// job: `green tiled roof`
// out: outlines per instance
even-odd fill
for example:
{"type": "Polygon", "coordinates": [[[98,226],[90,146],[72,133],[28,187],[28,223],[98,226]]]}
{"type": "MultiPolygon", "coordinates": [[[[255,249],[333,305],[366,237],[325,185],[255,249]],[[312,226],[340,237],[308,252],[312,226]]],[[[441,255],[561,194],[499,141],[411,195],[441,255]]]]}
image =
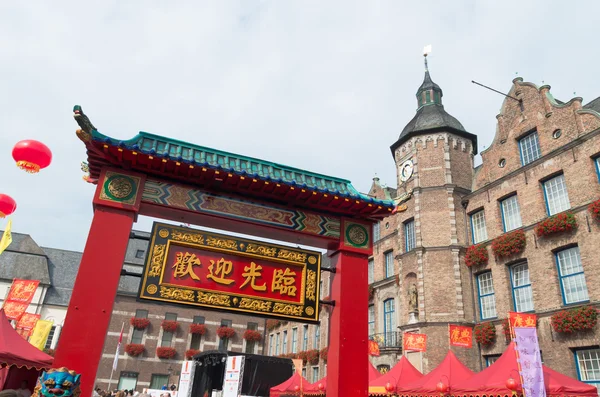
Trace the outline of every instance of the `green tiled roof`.
{"type": "Polygon", "coordinates": [[[390,200],[378,200],[358,192],[348,180],[315,173],[271,162],[208,148],[140,131],[134,138],[123,141],[108,137],[95,130],[91,133],[93,140],[162,158],[189,164],[218,169],[242,175],[263,179],[314,190],[362,200],[387,207],[393,207],[394,203],[390,200]]]}

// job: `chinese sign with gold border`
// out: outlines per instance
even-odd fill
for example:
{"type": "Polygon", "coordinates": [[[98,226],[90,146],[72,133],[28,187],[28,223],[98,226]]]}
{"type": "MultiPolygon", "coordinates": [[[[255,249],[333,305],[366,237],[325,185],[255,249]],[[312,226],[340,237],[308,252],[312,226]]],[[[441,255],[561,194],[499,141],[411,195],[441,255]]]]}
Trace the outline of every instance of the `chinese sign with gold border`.
{"type": "Polygon", "coordinates": [[[174,303],[233,312],[242,312],[304,322],[318,322],[321,256],[319,252],[282,246],[155,222],[153,226],[150,246],[138,295],[139,299],[174,303]]]}

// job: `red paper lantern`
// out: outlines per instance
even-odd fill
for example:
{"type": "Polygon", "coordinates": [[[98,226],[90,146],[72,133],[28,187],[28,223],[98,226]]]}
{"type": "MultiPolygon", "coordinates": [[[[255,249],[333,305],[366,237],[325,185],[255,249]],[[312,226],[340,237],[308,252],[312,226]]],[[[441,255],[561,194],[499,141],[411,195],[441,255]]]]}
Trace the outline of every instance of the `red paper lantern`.
{"type": "Polygon", "coordinates": [[[4,218],[7,216],[11,215],[16,209],[16,203],[13,198],[9,196],[4,194],[0,194],[0,218],[4,218]]]}
{"type": "Polygon", "coordinates": [[[517,390],[518,385],[516,380],[511,377],[512,378],[507,379],[506,383],[506,387],[513,392],[517,390]]]}
{"type": "Polygon", "coordinates": [[[444,383],[440,381],[440,382],[437,383],[436,388],[436,389],[439,393],[443,394],[448,391],[448,386],[444,383]]]}
{"type": "Polygon", "coordinates": [[[49,148],[41,142],[33,140],[22,140],[15,145],[12,152],[12,156],[16,162],[18,167],[29,173],[36,173],[50,165],[52,158],[52,154],[49,148]]]}
{"type": "Polygon", "coordinates": [[[321,383],[318,384],[318,388],[320,391],[324,390],[324,385],[321,383]]]}
{"type": "Polygon", "coordinates": [[[387,383],[385,386],[386,391],[389,392],[393,392],[395,388],[391,383],[387,383]]]}
{"type": "Polygon", "coordinates": [[[299,386],[295,386],[294,388],[294,392],[295,390],[296,392],[300,390],[300,387],[299,386]]]}

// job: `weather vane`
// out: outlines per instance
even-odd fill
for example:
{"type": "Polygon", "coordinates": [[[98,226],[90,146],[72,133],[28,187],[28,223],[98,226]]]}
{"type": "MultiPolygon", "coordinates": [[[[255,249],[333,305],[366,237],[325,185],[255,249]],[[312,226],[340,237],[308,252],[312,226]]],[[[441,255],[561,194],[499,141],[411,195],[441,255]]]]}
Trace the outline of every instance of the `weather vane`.
{"type": "Polygon", "coordinates": [[[428,70],[427,57],[432,51],[432,45],[428,45],[423,48],[424,62],[425,64],[425,68],[426,72],[428,70]]]}

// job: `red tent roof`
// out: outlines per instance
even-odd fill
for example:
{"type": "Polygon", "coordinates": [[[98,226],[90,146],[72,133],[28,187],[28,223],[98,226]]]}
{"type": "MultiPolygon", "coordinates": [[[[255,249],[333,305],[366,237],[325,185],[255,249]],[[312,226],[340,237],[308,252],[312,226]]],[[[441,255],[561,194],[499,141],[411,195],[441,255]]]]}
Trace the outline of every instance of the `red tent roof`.
{"type": "Polygon", "coordinates": [[[473,376],[474,373],[468,368],[456,357],[450,350],[444,360],[433,370],[417,381],[398,388],[396,394],[413,394],[421,396],[424,395],[433,395],[439,397],[439,392],[436,391],[436,386],[440,381],[446,384],[450,387],[450,392],[454,392],[454,387],[458,384],[463,382],[473,376]]]}
{"type": "MultiPolygon", "coordinates": [[[[465,381],[453,388],[451,392],[458,395],[480,395],[484,394],[493,395],[505,395],[510,393],[505,384],[508,378],[512,377],[518,382],[520,388],[520,382],[515,350],[514,346],[514,342],[511,342],[503,354],[492,365],[465,381]]],[[[576,396],[597,397],[597,389],[593,386],[573,379],[555,371],[543,365],[544,376],[546,391],[548,396],[576,396]]]]}
{"type": "Polygon", "coordinates": [[[300,395],[300,391],[304,392],[305,391],[312,387],[311,383],[300,375],[298,372],[294,372],[294,374],[287,380],[279,385],[275,386],[270,389],[270,397],[276,397],[295,394],[300,395]],[[296,391],[296,387],[298,388],[296,391]]]}
{"type": "Polygon", "coordinates": [[[395,391],[402,385],[413,383],[423,377],[422,373],[414,367],[406,357],[404,355],[392,369],[382,376],[370,382],[369,387],[369,395],[388,394],[385,388],[386,384],[389,383],[394,386],[395,391]]]}
{"type": "Polygon", "coordinates": [[[0,310],[0,366],[14,366],[40,369],[52,367],[53,357],[44,353],[32,345],[16,332],[16,331],[11,325],[3,310],[0,310]]]}
{"type": "MultiPolygon", "coordinates": [[[[327,385],[327,377],[325,376],[320,380],[312,384],[310,388],[305,389],[306,393],[312,395],[325,394],[326,389],[327,385]],[[319,388],[319,384],[323,385],[319,388]]],[[[369,383],[373,382],[382,376],[380,372],[369,362],[369,367],[368,371],[369,379],[369,383]]]]}

